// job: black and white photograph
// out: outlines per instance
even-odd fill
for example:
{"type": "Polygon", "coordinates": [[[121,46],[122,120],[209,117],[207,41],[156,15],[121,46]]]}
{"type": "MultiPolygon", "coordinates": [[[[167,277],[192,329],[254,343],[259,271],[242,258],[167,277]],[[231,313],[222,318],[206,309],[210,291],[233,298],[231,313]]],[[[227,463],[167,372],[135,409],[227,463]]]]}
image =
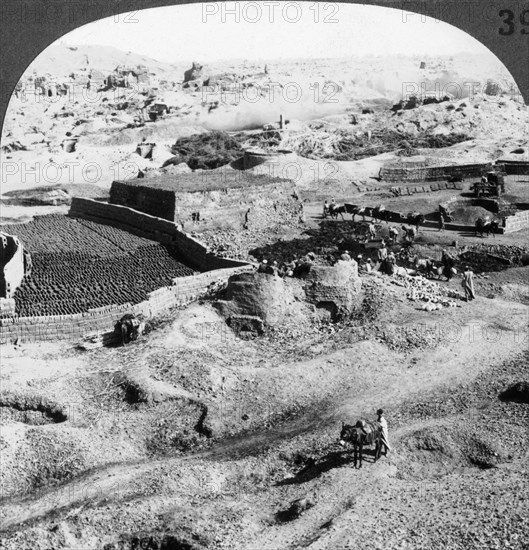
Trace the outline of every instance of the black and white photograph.
{"type": "Polygon", "coordinates": [[[529,4],[525,2],[380,1],[374,2],[243,1],[235,2],[3,0],[0,10],[0,267],[0,548],[18,550],[529,550],[529,4]]]}

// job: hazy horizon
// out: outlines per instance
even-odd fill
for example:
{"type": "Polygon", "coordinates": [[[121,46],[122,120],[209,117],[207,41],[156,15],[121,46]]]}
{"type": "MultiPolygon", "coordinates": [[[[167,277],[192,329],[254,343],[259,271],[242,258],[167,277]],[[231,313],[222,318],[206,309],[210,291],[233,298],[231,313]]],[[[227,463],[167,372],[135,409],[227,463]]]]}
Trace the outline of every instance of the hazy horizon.
{"type": "Polygon", "coordinates": [[[411,56],[451,56],[467,54],[494,54],[474,38],[451,25],[417,15],[406,15],[399,9],[360,5],[334,4],[320,4],[318,14],[312,4],[296,4],[298,10],[284,16],[277,7],[273,23],[269,21],[271,12],[257,2],[229,2],[221,5],[207,3],[148,9],[99,20],[72,31],[54,43],[70,46],[112,46],[123,51],[129,51],[166,63],[177,63],[195,59],[204,62],[239,60],[262,62],[272,60],[309,59],[344,59],[355,57],[398,55],[411,56]],[[239,22],[235,22],[235,16],[220,10],[235,10],[239,15],[239,22]],[[259,21],[250,22],[259,12],[262,8],[262,16],[259,21]],[[300,21],[292,22],[297,16],[300,21]]]}
{"type": "MultiPolygon", "coordinates": [[[[211,58],[203,63],[219,63],[228,62],[239,63],[243,62],[260,63],[267,63],[275,61],[279,62],[316,61],[346,61],[349,59],[360,59],[379,58],[383,59],[398,58],[409,59],[418,58],[427,61],[433,58],[440,59],[455,57],[459,55],[486,56],[488,52],[476,52],[461,51],[449,54],[426,54],[422,55],[415,53],[389,53],[385,54],[379,53],[350,54],[332,57],[324,55],[316,57],[288,57],[274,58],[270,57],[254,58],[241,57],[225,58],[221,57],[217,58],[211,58]]],[[[154,61],[164,64],[175,65],[194,61],[201,62],[204,60],[199,57],[191,57],[184,59],[165,60],[151,56],[150,54],[136,50],[126,49],[107,44],[93,43],[76,43],[60,42],[58,41],[50,45],[47,49],[59,46],[78,48],[89,47],[114,48],[124,53],[134,55],[140,57],[147,57],[154,61]]]]}

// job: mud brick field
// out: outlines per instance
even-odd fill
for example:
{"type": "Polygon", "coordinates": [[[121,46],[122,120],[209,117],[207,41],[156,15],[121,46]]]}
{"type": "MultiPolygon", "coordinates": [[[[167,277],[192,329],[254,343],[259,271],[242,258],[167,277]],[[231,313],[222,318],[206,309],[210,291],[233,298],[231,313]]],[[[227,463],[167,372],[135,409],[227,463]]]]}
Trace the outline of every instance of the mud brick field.
{"type": "Polygon", "coordinates": [[[2,231],[18,236],[32,257],[32,273],[17,290],[15,295],[16,313],[21,316],[59,315],[81,313],[91,309],[113,304],[138,303],[146,299],[148,293],[160,287],[170,285],[173,278],[192,275],[197,273],[182,262],[177,253],[153,241],[138,237],[118,229],[60,215],[53,214],[39,217],[24,225],[3,225],[2,231]]]}

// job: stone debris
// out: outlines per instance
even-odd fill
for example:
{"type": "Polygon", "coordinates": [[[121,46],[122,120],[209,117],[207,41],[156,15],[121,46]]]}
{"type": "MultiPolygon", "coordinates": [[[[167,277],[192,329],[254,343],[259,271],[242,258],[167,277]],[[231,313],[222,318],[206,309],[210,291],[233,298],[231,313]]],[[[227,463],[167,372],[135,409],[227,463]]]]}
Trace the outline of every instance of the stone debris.
{"type": "Polygon", "coordinates": [[[408,290],[406,296],[409,300],[426,302],[423,307],[424,310],[429,311],[439,310],[445,307],[460,307],[460,304],[456,303],[453,299],[462,299],[461,293],[452,289],[444,287],[421,276],[401,275],[391,281],[393,284],[404,287],[408,290]]]}

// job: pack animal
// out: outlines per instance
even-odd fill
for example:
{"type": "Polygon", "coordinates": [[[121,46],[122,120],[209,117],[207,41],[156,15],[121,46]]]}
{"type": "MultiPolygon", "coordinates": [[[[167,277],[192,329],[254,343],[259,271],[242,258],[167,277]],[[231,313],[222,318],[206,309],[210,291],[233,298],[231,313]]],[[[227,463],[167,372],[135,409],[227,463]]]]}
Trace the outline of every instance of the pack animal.
{"type": "Polygon", "coordinates": [[[359,206],[345,203],[347,204],[343,205],[345,206],[346,210],[347,213],[351,214],[353,223],[355,221],[355,217],[356,215],[360,215],[362,216],[362,220],[365,221],[366,215],[370,215],[371,211],[369,207],[363,206],[359,206]]]}
{"type": "Polygon", "coordinates": [[[365,446],[374,445],[374,460],[376,461],[380,458],[382,443],[382,428],[378,422],[374,422],[362,420],[358,420],[355,425],[348,425],[342,422],[342,426],[340,436],[340,443],[343,447],[347,443],[353,444],[354,464],[354,468],[361,468],[363,460],[363,451],[365,446]]]}
{"type": "Polygon", "coordinates": [[[425,219],[424,215],[418,212],[410,212],[407,216],[407,221],[409,225],[415,226],[416,231],[418,234],[420,225],[424,223],[425,219]]]}
{"type": "Polygon", "coordinates": [[[337,206],[330,205],[329,210],[329,214],[332,219],[337,219],[339,214],[341,216],[342,220],[345,220],[343,214],[347,212],[345,205],[335,205],[337,206]]]}
{"type": "Polygon", "coordinates": [[[372,217],[382,221],[386,221],[386,223],[389,223],[389,218],[390,220],[391,215],[390,211],[386,210],[385,206],[381,205],[374,208],[373,207],[372,213],[372,217]]]}
{"type": "Polygon", "coordinates": [[[499,229],[499,220],[488,220],[490,219],[480,217],[476,220],[475,227],[475,231],[476,237],[479,233],[482,238],[484,234],[488,237],[492,233],[494,238],[496,233],[499,229]]]}
{"type": "Polygon", "coordinates": [[[122,346],[132,341],[137,340],[140,335],[145,331],[145,322],[142,317],[136,316],[132,314],[125,314],[115,325],[115,331],[117,338],[121,340],[122,346]]]}
{"type": "Polygon", "coordinates": [[[424,258],[422,259],[417,256],[415,256],[413,260],[413,265],[418,272],[424,274],[428,278],[433,278],[435,275],[438,279],[442,273],[442,268],[436,266],[432,260],[428,258],[424,258]]]}

